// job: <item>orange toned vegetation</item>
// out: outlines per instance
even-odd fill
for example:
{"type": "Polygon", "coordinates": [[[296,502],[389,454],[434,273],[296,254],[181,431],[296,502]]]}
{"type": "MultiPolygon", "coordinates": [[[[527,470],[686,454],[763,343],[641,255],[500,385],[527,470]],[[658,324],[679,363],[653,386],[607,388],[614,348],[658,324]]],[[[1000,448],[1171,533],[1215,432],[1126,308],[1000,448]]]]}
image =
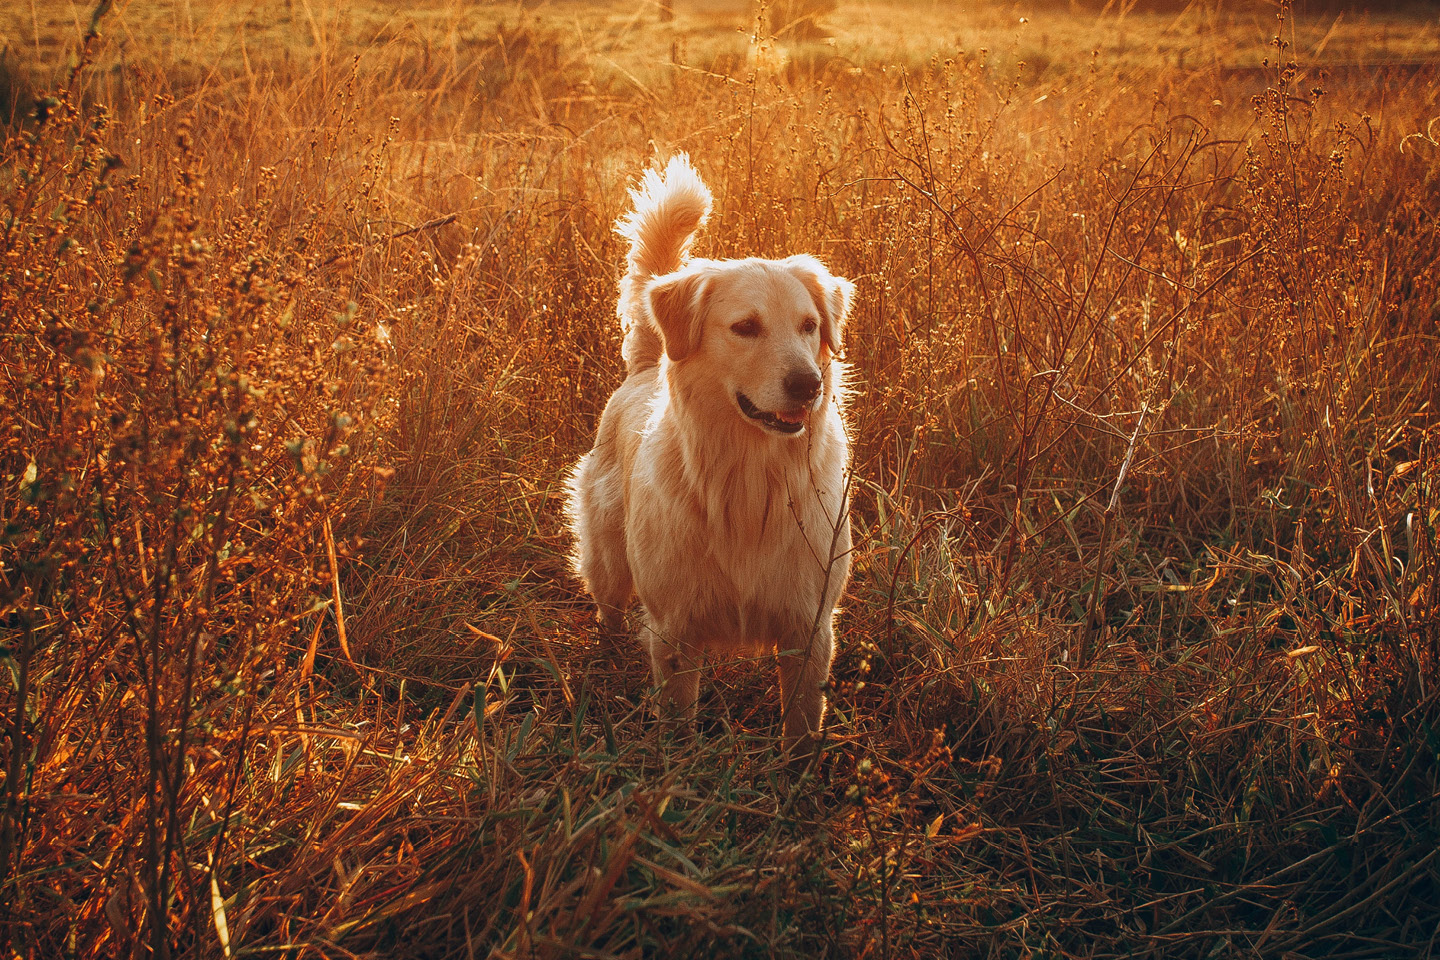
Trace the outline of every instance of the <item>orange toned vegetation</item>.
{"type": "Polygon", "coordinates": [[[5,0],[0,231],[0,943],[14,957],[1412,957],[1440,952],[1440,598],[1437,594],[1440,115],[1432,9],[1278,20],[1201,3],[1166,13],[840,3],[814,27],[753,41],[736,29],[745,9],[652,8],[341,4],[325,0],[77,6],[5,0]],[[622,372],[614,304],[625,246],[610,228],[647,163],[687,150],[717,195],[701,256],[817,254],[859,288],[850,330],[855,551],[822,758],[801,776],[776,754],[777,696],[768,666],[718,670],[696,736],[664,743],[639,647],[601,638],[565,560],[561,486],[622,372]]]}

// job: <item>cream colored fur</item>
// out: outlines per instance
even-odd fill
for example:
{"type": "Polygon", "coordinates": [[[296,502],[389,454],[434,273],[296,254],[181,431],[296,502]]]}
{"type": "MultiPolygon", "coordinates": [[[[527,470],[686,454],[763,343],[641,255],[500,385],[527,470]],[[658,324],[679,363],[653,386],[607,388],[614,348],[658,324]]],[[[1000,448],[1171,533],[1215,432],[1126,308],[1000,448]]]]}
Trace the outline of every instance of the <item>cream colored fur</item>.
{"type": "Polygon", "coordinates": [[[820,734],[825,706],[823,691],[834,652],[832,615],[849,575],[848,448],[842,414],[844,368],[836,358],[854,287],[810,256],[719,261],[687,258],[689,243],[709,213],[711,195],[684,155],[672,158],[662,174],[652,169],[631,193],[634,208],[616,227],[632,243],[619,303],[628,376],[606,404],[594,446],[570,477],[569,515],[576,542],[575,564],[609,630],[619,631],[632,594],[645,608],[641,636],[668,712],[689,719],[696,711],[700,666],[710,657],[778,653],[786,747],[820,734]]]}

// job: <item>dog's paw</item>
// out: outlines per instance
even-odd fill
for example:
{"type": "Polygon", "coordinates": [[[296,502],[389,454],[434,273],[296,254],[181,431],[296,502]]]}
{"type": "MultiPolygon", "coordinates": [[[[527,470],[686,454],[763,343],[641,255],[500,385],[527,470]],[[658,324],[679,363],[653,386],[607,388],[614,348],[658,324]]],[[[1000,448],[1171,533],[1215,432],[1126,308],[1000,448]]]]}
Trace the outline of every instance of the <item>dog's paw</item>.
{"type": "Polygon", "coordinates": [[[813,766],[817,766],[823,757],[824,732],[812,733],[808,732],[797,736],[785,736],[783,746],[787,765],[793,773],[800,774],[813,766]]]}
{"type": "Polygon", "coordinates": [[[597,625],[599,633],[605,638],[618,638],[626,634],[625,616],[623,611],[615,608],[608,608],[602,607],[597,612],[597,625]]]}

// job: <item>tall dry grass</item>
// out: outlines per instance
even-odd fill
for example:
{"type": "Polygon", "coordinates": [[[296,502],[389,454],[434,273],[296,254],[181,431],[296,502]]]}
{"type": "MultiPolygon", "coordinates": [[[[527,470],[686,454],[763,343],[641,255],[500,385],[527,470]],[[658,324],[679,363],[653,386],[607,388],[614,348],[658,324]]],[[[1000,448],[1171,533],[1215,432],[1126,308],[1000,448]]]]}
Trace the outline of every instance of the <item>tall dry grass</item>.
{"type": "Polygon", "coordinates": [[[1430,70],[1328,80],[1278,45],[1264,73],[1079,65],[1042,85],[1002,56],[961,50],[901,70],[827,51],[662,66],[645,75],[606,73],[536,24],[423,47],[382,38],[358,54],[326,35],[289,56],[204,71],[131,51],[121,70],[96,34],[81,65],[9,128],[4,154],[0,633],[8,679],[0,696],[0,935],[14,956],[57,956],[1428,956],[1440,940],[1436,412],[1436,77],[1430,70]],[[648,678],[634,649],[598,640],[565,563],[558,479],[582,450],[621,368],[612,304],[623,252],[609,228],[643,165],[678,148],[694,156],[719,197],[705,255],[817,253],[861,287],[853,328],[856,574],[842,623],[829,741],[818,769],[797,779],[777,760],[770,670],[719,670],[698,738],[665,744],[647,714],[648,678]]]}

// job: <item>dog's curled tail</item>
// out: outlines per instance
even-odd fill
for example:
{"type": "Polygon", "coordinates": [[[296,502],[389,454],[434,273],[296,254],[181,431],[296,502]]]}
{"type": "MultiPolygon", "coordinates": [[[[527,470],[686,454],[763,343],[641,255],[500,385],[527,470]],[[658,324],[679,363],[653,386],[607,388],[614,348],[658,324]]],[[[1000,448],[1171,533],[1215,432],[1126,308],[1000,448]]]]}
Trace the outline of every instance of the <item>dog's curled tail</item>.
{"type": "Polygon", "coordinates": [[[663,172],[653,168],[647,171],[638,185],[630,190],[633,209],[616,223],[616,231],[630,242],[627,273],[621,282],[618,312],[625,334],[623,353],[629,373],[655,365],[664,349],[657,332],[644,320],[645,313],[639,300],[650,278],[678,270],[686,261],[691,240],[706,220],[712,205],[712,195],[683,152],[670,159],[663,172]]]}

